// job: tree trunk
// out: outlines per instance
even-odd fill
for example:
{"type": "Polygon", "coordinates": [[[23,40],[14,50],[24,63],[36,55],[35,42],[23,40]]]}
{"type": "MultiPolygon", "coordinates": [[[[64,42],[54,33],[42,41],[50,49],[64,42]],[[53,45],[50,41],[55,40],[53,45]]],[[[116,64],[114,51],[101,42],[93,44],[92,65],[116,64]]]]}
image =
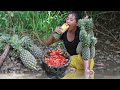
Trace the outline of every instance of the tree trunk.
{"type": "Polygon", "coordinates": [[[8,54],[10,49],[10,45],[8,43],[5,47],[5,49],[3,53],[0,57],[0,67],[1,67],[4,61],[8,54]]]}

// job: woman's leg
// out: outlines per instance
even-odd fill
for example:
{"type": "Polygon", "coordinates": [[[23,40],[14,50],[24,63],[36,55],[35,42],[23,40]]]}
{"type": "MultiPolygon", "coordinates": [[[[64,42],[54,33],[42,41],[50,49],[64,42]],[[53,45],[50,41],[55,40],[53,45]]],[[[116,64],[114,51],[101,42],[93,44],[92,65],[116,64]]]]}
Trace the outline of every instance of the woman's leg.
{"type": "MultiPolygon", "coordinates": [[[[72,57],[71,55],[71,60],[70,67],[72,67],[78,69],[84,70],[84,65],[81,55],[73,55],[72,57]]],[[[92,70],[94,66],[94,59],[91,59],[90,62],[90,70],[92,70]]]]}
{"type": "MultiPolygon", "coordinates": [[[[68,78],[74,78],[80,76],[81,78],[81,76],[84,71],[84,64],[81,56],[79,55],[73,55],[75,56],[71,56],[71,61],[70,65],[67,69],[65,73],[66,73],[65,75],[65,79],[66,78],[70,77],[68,78]],[[81,75],[78,75],[79,74],[81,75]]],[[[91,59],[90,64],[90,72],[91,76],[89,77],[93,77],[94,71],[92,70],[94,66],[94,59],[91,59]]]]}
{"type": "MultiPolygon", "coordinates": [[[[71,55],[71,59],[70,57],[71,61],[70,65],[66,71],[67,72],[73,72],[77,69],[84,70],[84,65],[81,55],[73,55],[72,57],[71,55]]],[[[92,74],[93,71],[94,63],[94,59],[91,59],[90,62],[90,68],[92,74]]]]}

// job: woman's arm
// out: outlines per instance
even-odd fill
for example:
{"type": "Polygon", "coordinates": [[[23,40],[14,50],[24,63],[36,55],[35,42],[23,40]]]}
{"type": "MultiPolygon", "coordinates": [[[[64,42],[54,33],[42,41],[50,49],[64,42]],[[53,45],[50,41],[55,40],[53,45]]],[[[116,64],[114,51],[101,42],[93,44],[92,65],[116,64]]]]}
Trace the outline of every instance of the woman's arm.
{"type": "Polygon", "coordinates": [[[47,41],[45,41],[45,45],[49,46],[50,45],[56,42],[57,41],[59,41],[55,39],[53,35],[54,31],[49,37],[47,41]]]}

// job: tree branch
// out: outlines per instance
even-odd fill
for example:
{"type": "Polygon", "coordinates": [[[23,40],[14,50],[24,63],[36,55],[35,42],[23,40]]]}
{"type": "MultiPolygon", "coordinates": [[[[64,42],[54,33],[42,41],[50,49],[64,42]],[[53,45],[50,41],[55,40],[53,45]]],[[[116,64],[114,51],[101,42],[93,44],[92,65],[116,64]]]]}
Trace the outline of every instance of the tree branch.
{"type": "Polygon", "coordinates": [[[8,54],[10,49],[10,45],[8,43],[5,47],[5,49],[1,56],[0,57],[0,67],[1,67],[4,61],[8,54]]]}

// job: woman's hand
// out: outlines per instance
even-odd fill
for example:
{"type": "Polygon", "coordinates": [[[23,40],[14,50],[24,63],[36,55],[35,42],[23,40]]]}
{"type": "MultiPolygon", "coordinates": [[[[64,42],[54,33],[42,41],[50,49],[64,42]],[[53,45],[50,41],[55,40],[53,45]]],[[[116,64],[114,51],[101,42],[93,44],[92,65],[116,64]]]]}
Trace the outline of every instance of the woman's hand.
{"type": "Polygon", "coordinates": [[[55,31],[56,32],[59,34],[63,34],[62,29],[60,26],[56,28],[55,31]]]}

